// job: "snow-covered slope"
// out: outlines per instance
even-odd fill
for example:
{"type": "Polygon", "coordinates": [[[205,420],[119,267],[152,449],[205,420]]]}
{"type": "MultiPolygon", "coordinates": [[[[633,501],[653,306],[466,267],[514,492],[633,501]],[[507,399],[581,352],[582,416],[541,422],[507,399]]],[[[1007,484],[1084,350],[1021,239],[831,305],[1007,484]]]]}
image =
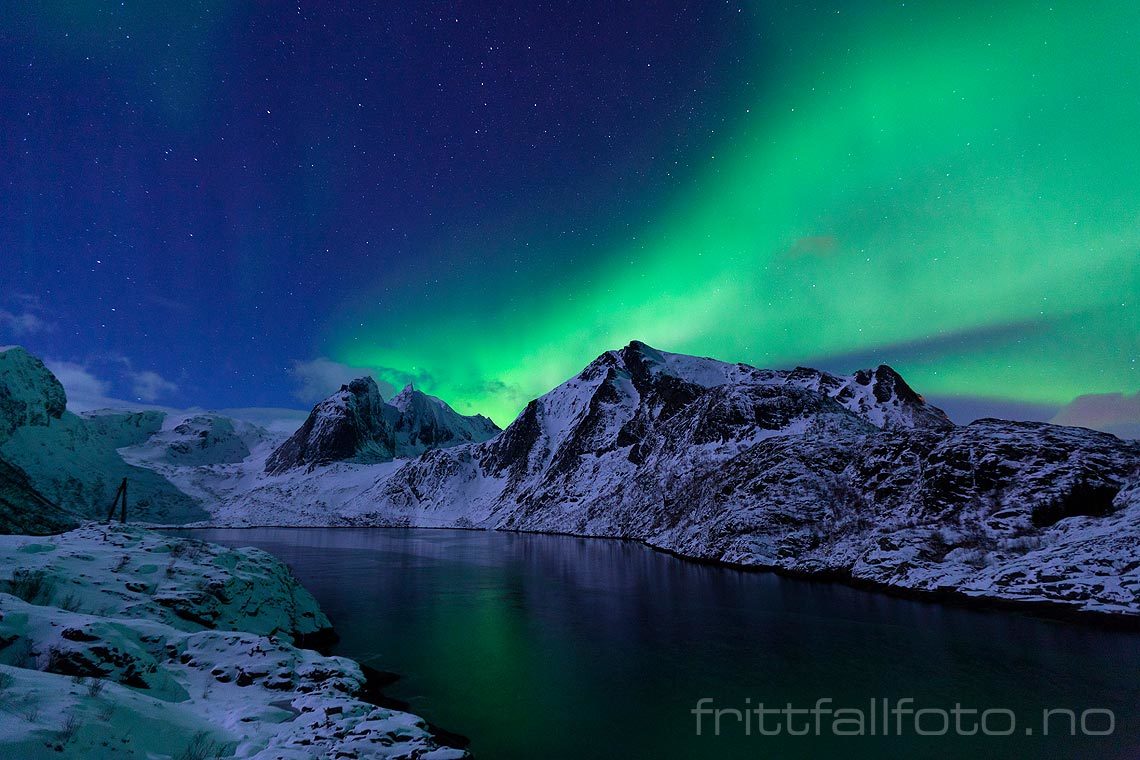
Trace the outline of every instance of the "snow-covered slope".
{"type": "Polygon", "coordinates": [[[236,756],[269,760],[321,757],[454,759],[465,757],[464,751],[439,747],[425,724],[415,716],[362,702],[366,679],[355,662],[298,648],[303,639],[327,631],[329,623],[311,596],[278,560],[256,549],[230,550],[196,541],[169,538],[132,528],[90,526],[39,541],[15,536],[0,538],[0,700],[0,745],[6,757],[98,757],[149,758],[236,756]]]}
{"type": "Polygon", "coordinates": [[[76,527],[79,521],[45,497],[36,490],[25,472],[0,458],[0,533],[43,534],[60,532],[76,527]]]}
{"type": "Polygon", "coordinates": [[[276,475],[298,467],[312,467],[340,461],[383,462],[415,456],[427,450],[486,440],[498,432],[498,428],[488,419],[479,415],[468,417],[460,415],[440,399],[426,395],[408,386],[389,403],[383,401],[376,383],[370,376],[354,380],[316,406],[304,424],[268,458],[266,471],[276,475]]]}
{"type": "Polygon", "coordinates": [[[163,428],[142,442],[126,443],[122,448],[131,446],[134,461],[160,462],[180,466],[191,466],[234,464],[243,462],[263,443],[278,440],[265,430],[253,424],[215,413],[194,413],[187,416],[167,415],[163,428]]]}
{"type": "Polygon", "coordinates": [[[110,498],[122,477],[135,479],[136,515],[164,521],[200,518],[203,514],[191,500],[150,471],[126,467],[114,449],[148,436],[162,424],[160,413],[98,414],[82,417],[66,411],[66,394],[59,382],[38,358],[17,347],[0,351],[0,532],[44,533],[75,526],[76,517],[90,517],[109,506],[110,498]]]}
{"type": "Polygon", "coordinates": [[[66,411],[66,394],[59,382],[40,360],[18,347],[0,352],[0,532],[43,533],[74,527],[77,520],[105,517],[119,483],[127,477],[130,520],[174,524],[206,518],[199,499],[206,494],[182,491],[158,471],[167,465],[172,472],[208,465],[235,464],[257,456],[256,452],[281,440],[257,426],[222,415],[204,412],[181,414],[157,410],[100,410],[76,414],[66,411]],[[131,452],[126,462],[121,452],[131,452]]]}

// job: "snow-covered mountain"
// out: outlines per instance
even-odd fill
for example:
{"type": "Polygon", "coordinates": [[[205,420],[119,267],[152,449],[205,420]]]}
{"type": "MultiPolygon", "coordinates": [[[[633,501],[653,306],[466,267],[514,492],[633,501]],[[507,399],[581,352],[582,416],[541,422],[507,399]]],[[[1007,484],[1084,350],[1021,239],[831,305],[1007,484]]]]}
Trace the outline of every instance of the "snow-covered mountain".
{"type": "Polygon", "coordinates": [[[265,467],[268,473],[279,474],[295,468],[316,466],[342,461],[374,463],[415,456],[430,449],[484,441],[500,431],[490,420],[480,415],[463,417],[441,400],[413,389],[410,385],[388,403],[383,402],[378,386],[371,377],[363,377],[342,386],[341,390],[315,406],[305,423],[269,457],[265,467]]]}
{"type": "Polygon", "coordinates": [[[428,452],[341,504],[338,517],[348,523],[480,527],[634,538],[689,557],[854,579],[896,588],[1059,603],[1080,609],[1140,614],[1140,445],[1086,429],[991,420],[956,427],[886,366],[844,377],[802,368],[784,373],[661,352],[636,342],[601,356],[578,375],[534,402],[500,436],[481,444],[428,452]]]}
{"type": "Polygon", "coordinates": [[[274,439],[267,431],[251,423],[214,413],[194,413],[181,417],[168,415],[163,429],[147,438],[143,446],[136,445],[132,452],[135,461],[159,462],[183,466],[234,464],[245,461],[258,446],[274,439]]]}
{"type": "Polygon", "coordinates": [[[386,403],[400,411],[396,425],[397,455],[403,457],[416,456],[430,449],[447,447],[468,443],[476,443],[488,440],[502,431],[490,418],[478,414],[469,416],[461,415],[441,399],[418,391],[409,383],[403,390],[386,403]]]}
{"type": "Polygon", "coordinates": [[[746,365],[662,352],[636,341],[619,351],[606,352],[573,378],[527,406],[519,418],[498,437],[482,445],[426,455],[378,486],[368,497],[396,512],[448,513],[463,504],[477,524],[593,534],[625,533],[619,502],[628,489],[643,490],[633,482],[638,477],[669,482],[699,476],[767,438],[820,431],[826,434],[861,436],[886,430],[948,430],[954,427],[941,411],[926,404],[893,370],[885,366],[846,377],[804,368],[787,371],[761,370],[746,365]],[[571,504],[592,503],[586,523],[567,523],[571,504]]]}

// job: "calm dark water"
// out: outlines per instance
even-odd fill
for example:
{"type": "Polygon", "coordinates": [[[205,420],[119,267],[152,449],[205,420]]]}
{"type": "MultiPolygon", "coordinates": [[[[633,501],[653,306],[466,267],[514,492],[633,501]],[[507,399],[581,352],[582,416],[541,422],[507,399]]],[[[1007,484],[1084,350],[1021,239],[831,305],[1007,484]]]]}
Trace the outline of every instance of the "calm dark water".
{"type": "MultiPolygon", "coordinates": [[[[830,584],[807,582],[688,563],[628,542],[466,531],[367,529],[194,530],[191,535],[218,543],[265,548],[291,565],[328,612],[342,638],[335,652],[405,677],[387,691],[433,722],[468,736],[478,758],[646,758],[991,757],[1140,758],[1140,636],[998,612],[984,612],[901,600],[830,584]],[[820,712],[824,736],[787,736],[787,715],[767,714],[765,730],[782,729],[779,736],[760,736],[754,712],[749,736],[735,717],[721,716],[721,736],[715,736],[712,715],[703,717],[701,737],[693,710],[702,697],[709,708],[809,708],[825,697],[823,707],[862,709],[864,729],[870,733],[870,700],[914,698],[913,709],[943,709],[953,731],[953,708],[1013,710],[1017,723],[1010,737],[917,737],[913,715],[903,718],[904,737],[835,737],[831,732],[833,716],[820,712]],[[1053,716],[1051,737],[1040,735],[1044,708],[1113,711],[1115,731],[1108,737],[1069,736],[1069,718],[1053,716]]],[[[1009,713],[989,714],[986,727],[1001,732],[1009,727],[1009,713]]],[[[942,713],[923,713],[919,728],[941,731],[942,713]]],[[[1108,728],[1106,713],[1085,714],[1090,732],[1108,728]]],[[[793,714],[791,729],[815,728],[812,714],[793,714]]],[[[961,711],[956,719],[968,730],[981,716],[961,711]]],[[[849,711],[839,729],[858,730],[858,717],[849,711]]]]}

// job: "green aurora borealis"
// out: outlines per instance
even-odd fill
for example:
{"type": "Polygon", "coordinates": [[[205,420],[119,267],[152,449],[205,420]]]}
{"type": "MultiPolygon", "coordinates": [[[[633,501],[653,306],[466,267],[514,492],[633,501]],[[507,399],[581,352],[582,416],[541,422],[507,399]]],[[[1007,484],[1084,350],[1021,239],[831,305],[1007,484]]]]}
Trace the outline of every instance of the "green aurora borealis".
{"type": "Polygon", "coordinates": [[[775,367],[806,363],[841,370],[888,361],[924,394],[1063,404],[1081,394],[1140,390],[1140,324],[1136,305],[1140,274],[1140,5],[1128,2],[1046,4],[1014,1],[1000,4],[872,4],[870,9],[807,15],[807,11],[745,11],[757,32],[743,77],[757,83],[750,101],[724,103],[728,128],[681,192],[659,199],[627,237],[569,263],[565,249],[540,243],[504,253],[505,242],[475,235],[466,266],[441,266],[417,283],[381,277],[367,306],[355,301],[328,323],[325,350],[335,361],[372,368],[394,385],[410,377],[464,411],[481,411],[506,425],[527,401],[567,378],[598,354],[637,338],[663,349],[775,367]],[[479,262],[503,255],[519,260],[518,273],[502,278],[479,262]]]}

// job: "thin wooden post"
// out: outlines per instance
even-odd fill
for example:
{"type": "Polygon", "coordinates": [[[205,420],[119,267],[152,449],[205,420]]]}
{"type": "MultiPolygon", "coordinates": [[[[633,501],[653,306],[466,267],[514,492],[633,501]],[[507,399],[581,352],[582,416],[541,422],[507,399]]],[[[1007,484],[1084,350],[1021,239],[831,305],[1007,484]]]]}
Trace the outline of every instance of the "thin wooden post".
{"type": "Polygon", "coordinates": [[[116,492],[108,513],[107,522],[109,523],[113,520],[116,507],[121,503],[120,520],[124,525],[126,521],[127,495],[127,479],[124,477],[116,492]]]}

